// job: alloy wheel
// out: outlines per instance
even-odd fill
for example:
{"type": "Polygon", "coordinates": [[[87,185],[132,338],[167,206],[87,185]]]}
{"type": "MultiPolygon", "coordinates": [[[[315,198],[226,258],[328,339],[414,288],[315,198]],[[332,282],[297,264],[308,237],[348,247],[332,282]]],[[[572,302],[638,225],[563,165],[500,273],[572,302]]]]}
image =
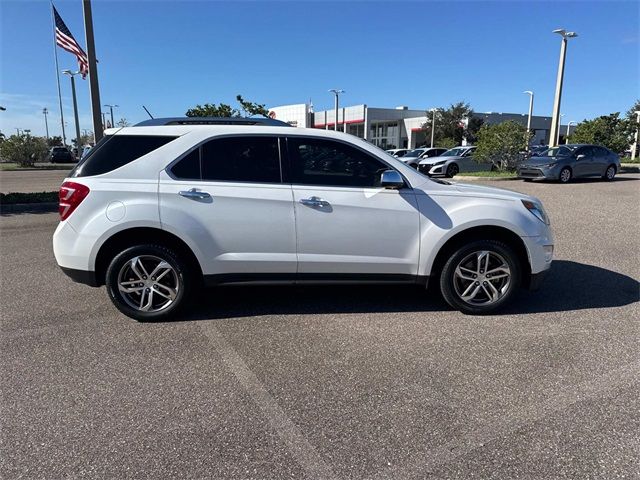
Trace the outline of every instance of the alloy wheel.
{"type": "Polygon", "coordinates": [[[130,258],[120,269],[118,275],[118,289],[122,298],[130,307],[142,312],[157,312],[168,308],[176,299],[180,286],[179,276],[174,267],[162,258],[152,255],[141,255],[130,258]]]}
{"type": "Polygon", "coordinates": [[[455,291],[459,298],[470,305],[481,306],[493,304],[502,298],[508,291],[511,284],[511,270],[506,260],[496,252],[484,250],[471,253],[463,258],[455,268],[453,282],[455,291]]]}
{"type": "Polygon", "coordinates": [[[562,183],[567,183],[571,178],[571,172],[570,170],[565,168],[565,169],[562,170],[560,174],[560,179],[562,183]]]}
{"type": "Polygon", "coordinates": [[[616,172],[615,167],[611,166],[607,169],[606,173],[606,177],[608,180],[612,180],[614,177],[616,172]]]}

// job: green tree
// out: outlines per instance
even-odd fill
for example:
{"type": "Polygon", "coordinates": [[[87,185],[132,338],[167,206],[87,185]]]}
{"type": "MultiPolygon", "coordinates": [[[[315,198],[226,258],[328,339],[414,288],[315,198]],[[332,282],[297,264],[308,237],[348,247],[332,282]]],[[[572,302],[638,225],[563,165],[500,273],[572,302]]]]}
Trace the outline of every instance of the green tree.
{"type": "Polygon", "coordinates": [[[627,118],[621,118],[619,113],[613,113],[613,114],[601,116],[591,120],[585,120],[578,124],[573,132],[569,137],[569,143],[583,143],[594,144],[604,146],[617,153],[623,152],[628,148],[631,141],[631,134],[632,128],[630,122],[627,118]]]}
{"type": "Polygon", "coordinates": [[[474,159],[486,163],[491,163],[497,166],[501,170],[514,170],[521,156],[520,152],[527,141],[526,127],[514,121],[506,121],[499,124],[490,125],[486,124],[481,127],[477,134],[477,148],[474,154],[474,159]]]}
{"type": "Polygon", "coordinates": [[[49,147],[57,146],[61,146],[63,145],[62,138],[61,136],[53,136],[48,138],[46,142],[49,147]]]}
{"type": "MultiPolygon", "coordinates": [[[[483,123],[483,119],[473,117],[473,111],[469,103],[461,101],[451,105],[447,108],[438,108],[435,114],[435,121],[434,144],[437,146],[452,146],[462,145],[463,138],[472,143],[475,141],[477,133],[480,129],[483,123]],[[443,144],[445,138],[448,145],[443,144]],[[453,139],[453,145],[449,144],[453,139]]],[[[433,112],[427,112],[427,121],[421,126],[429,140],[431,136],[431,130],[434,116],[433,112]]]]}
{"type": "Polygon", "coordinates": [[[21,134],[22,135],[12,135],[0,143],[0,157],[4,161],[17,163],[21,166],[25,167],[32,166],[37,161],[41,161],[45,159],[48,151],[46,140],[44,138],[21,134]]]}
{"type": "Polygon", "coordinates": [[[198,104],[186,112],[186,116],[193,117],[237,117],[248,116],[259,115],[267,117],[269,113],[264,104],[259,104],[244,100],[241,95],[237,95],[236,98],[240,106],[239,110],[227,104],[222,103],[218,104],[212,104],[206,103],[203,105],[198,104]]]}

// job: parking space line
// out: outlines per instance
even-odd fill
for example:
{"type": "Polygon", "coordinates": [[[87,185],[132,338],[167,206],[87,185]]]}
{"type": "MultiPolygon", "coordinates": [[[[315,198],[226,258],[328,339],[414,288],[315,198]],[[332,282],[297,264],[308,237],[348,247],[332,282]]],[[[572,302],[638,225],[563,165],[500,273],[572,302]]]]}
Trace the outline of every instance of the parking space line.
{"type": "Polygon", "coordinates": [[[579,402],[590,399],[619,386],[632,385],[640,381],[640,362],[635,362],[609,372],[601,376],[577,385],[571,385],[540,403],[526,406],[519,411],[501,416],[499,420],[485,425],[461,437],[433,449],[413,455],[399,468],[382,472],[374,478],[378,479],[397,478],[424,478],[429,471],[438,466],[449,463],[464,455],[497,439],[501,438],[526,425],[530,424],[571,406],[579,402]]]}
{"type": "Polygon", "coordinates": [[[300,430],[287,415],[246,364],[234,348],[229,344],[221,333],[212,322],[207,322],[200,326],[204,333],[219,354],[226,365],[263,413],[270,424],[293,456],[304,470],[307,476],[314,479],[330,479],[337,478],[330,467],[324,462],[315,449],[304,436],[300,430]]]}

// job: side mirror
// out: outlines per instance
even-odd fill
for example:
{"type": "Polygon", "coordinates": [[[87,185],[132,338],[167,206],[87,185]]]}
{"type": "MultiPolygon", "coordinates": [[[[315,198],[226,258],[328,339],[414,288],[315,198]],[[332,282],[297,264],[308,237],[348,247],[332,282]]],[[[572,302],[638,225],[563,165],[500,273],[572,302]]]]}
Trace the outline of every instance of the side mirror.
{"type": "Polygon", "coordinates": [[[405,183],[401,175],[397,171],[393,170],[387,170],[382,173],[381,178],[381,187],[385,188],[394,189],[399,189],[404,187],[405,183]]]}

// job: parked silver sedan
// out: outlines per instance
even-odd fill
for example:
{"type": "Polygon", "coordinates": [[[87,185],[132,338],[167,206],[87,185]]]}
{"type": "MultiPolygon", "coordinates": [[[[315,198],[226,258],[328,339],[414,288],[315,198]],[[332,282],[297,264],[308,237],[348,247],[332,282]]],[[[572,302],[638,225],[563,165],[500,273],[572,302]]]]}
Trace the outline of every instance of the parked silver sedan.
{"type": "Polygon", "coordinates": [[[596,145],[574,144],[567,144],[548,149],[538,156],[533,156],[518,166],[518,176],[524,180],[543,179],[557,180],[566,184],[574,178],[598,176],[605,180],[612,180],[620,169],[620,160],[618,155],[604,147],[596,145]]]}

